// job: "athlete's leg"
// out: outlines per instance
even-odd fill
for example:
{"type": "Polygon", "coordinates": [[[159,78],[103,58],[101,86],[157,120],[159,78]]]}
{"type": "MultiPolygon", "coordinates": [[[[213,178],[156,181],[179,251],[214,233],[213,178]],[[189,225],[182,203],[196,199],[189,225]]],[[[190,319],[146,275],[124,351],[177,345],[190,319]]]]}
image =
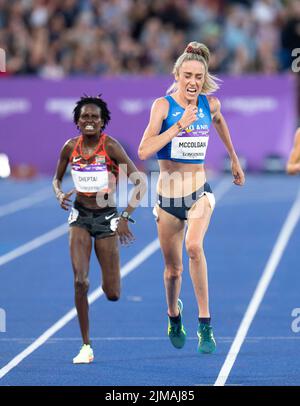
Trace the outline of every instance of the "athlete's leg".
{"type": "Polygon", "coordinates": [[[119,300],[120,294],[120,264],[119,255],[118,238],[115,234],[115,236],[106,237],[106,238],[95,239],[95,250],[102,272],[102,288],[108,300],[115,301],[119,300]]]}
{"type": "Polygon", "coordinates": [[[181,286],[183,266],[182,265],[182,247],[184,236],[184,221],[180,220],[157,206],[156,207],[158,217],[157,222],[158,235],[165,262],[164,279],[168,309],[169,316],[174,317],[178,316],[178,302],[181,286]]]}
{"type": "Polygon", "coordinates": [[[90,233],[83,228],[74,226],[75,227],[70,227],[69,237],[70,251],[74,275],[75,297],[75,302],[82,336],[84,344],[89,344],[89,326],[88,309],[89,309],[87,297],[89,286],[89,281],[88,277],[89,271],[89,263],[92,245],[90,233]]]}
{"type": "Polygon", "coordinates": [[[208,199],[206,195],[203,195],[193,206],[189,211],[188,218],[188,228],[185,241],[187,252],[189,256],[190,273],[199,309],[199,317],[210,317],[209,306],[208,283],[206,258],[205,257],[203,246],[203,241],[211,218],[212,210],[208,199]]]}

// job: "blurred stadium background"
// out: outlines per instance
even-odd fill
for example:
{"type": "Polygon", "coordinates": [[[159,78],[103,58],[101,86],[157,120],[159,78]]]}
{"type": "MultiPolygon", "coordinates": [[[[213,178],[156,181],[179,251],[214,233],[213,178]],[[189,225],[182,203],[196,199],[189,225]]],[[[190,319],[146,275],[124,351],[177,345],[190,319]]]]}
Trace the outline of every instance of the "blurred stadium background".
{"type": "MultiPolygon", "coordinates": [[[[296,58],[300,53],[300,24],[300,2],[296,0],[259,0],[253,1],[193,0],[67,0],[63,2],[56,0],[0,0],[0,46],[6,53],[6,71],[0,74],[0,153],[8,155],[12,176],[23,177],[53,173],[60,148],[66,140],[77,133],[72,121],[72,111],[75,101],[83,94],[102,94],[107,101],[112,112],[112,120],[106,132],[121,141],[140,167],[136,150],[147,122],[152,101],[164,93],[172,81],[171,73],[174,62],[189,41],[195,40],[206,43],[212,52],[210,70],[223,80],[219,96],[238,152],[248,170],[257,171],[269,169],[282,170],[292,144],[293,136],[299,121],[299,63],[296,58]]],[[[216,137],[212,137],[207,160],[208,168],[218,170],[226,168],[224,149],[216,137]]],[[[148,161],[146,169],[153,167],[148,161]]],[[[2,158],[2,168],[6,161],[2,158]]]]}

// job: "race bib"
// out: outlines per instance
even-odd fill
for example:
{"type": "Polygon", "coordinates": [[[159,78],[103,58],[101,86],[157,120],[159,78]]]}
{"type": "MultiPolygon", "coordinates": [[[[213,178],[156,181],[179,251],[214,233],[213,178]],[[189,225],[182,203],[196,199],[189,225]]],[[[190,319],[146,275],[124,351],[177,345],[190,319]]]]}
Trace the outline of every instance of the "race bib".
{"type": "Polygon", "coordinates": [[[85,193],[96,193],[104,189],[108,189],[108,173],[106,165],[93,165],[93,167],[89,166],[82,168],[77,169],[74,165],[71,172],[75,187],[78,192],[85,193]]]}
{"type": "Polygon", "coordinates": [[[72,208],[68,218],[68,223],[70,224],[76,221],[79,215],[79,211],[77,209],[73,208],[72,208]]]}
{"type": "Polygon", "coordinates": [[[204,160],[205,158],[207,148],[208,144],[208,136],[200,136],[186,137],[182,136],[180,137],[176,137],[172,139],[171,148],[171,158],[176,159],[180,159],[185,160],[183,159],[192,160],[192,159],[199,160],[204,160]]]}

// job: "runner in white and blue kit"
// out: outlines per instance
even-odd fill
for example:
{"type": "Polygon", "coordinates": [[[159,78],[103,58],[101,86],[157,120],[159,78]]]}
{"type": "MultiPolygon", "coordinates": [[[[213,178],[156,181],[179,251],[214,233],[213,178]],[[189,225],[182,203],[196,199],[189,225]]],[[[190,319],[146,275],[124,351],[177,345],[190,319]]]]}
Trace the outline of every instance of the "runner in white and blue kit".
{"type": "Polygon", "coordinates": [[[198,327],[197,334],[199,339],[197,349],[199,353],[211,353],[217,348],[212,329],[209,306],[207,268],[206,260],[203,248],[203,242],[215,204],[214,196],[205,176],[204,163],[209,140],[210,127],[212,122],[225,146],[231,159],[232,172],[235,185],[243,186],[245,180],[244,174],[234,149],[226,122],[221,112],[219,99],[208,95],[219,89],[216,80],[208,71],[210,53],[206,46],[197,42],[191,42],[177,60],[173,70],[175,81],[167,95],[154,101],[148,126],[145,131],[138,151],[140,159],[145,160],[156,153],[160,169],[157,187],[158,199],[153,211],[156,218],[159,238],[165,264],[164,279],[168,311],[168,335],[174,347],[183,348],[187,336],[182,321],[183,302],[179,299],[183,268],[182,261],[182,247],[184,241],[189,260],[189,269],[198,306],[198,327]],[[187,231],[185,236],[185,226],[187,222],[187,231]]]}
{"type": "MultiPolygon", "coordinates": [[[[198,115],[197,120],[188,127],[180,132],[177,137],[173,138],[172,141],[165,145],[162,149],[157,152],[157,159],[171,159],[174,161],[188,163],[204,163],[209,137],[209,130],[211,123],[211,117],[209,104],[206,95],[199,95],[197,104],[198,108],[198,115]]],[[[185,110],[185,109],[176,102],[172,96],[168,95],[164,97],[169,102],[169,110],[167,118],[163,122],[160,133],[164,132],[178,121],[182,116],[185,110]]]]}
{"type": "MultiPolygon", "coordinates": [[[[181,130],[178,135],[174,138],[160,150],[157,153],[157,159],[162,160],[170,160],[174,162],[179,162],[187,164],[203,164],[204,162],[209,140],[209,131],[211,123],[211,117],[209,104],[206,95],[199,95],[197,103],[198,111],[196,120],[186,128],[181,130]]],[[[188,195],[172,200],[159,194],[158,199],[158,205],[166,211],[182,220],[187,220],[187,212],[198,199],[204,194],[207,196],[211,207],[214,208],[214,197],[209,185],[206,181],[200,188],[188,195]]],[[[164,97],[169,102],[169,109],[167,118],[163,122],[160,134],[164,132],[178,122],[184,113],[185,109],[178,104],[172,96],[168,95],[164,97]]]]}

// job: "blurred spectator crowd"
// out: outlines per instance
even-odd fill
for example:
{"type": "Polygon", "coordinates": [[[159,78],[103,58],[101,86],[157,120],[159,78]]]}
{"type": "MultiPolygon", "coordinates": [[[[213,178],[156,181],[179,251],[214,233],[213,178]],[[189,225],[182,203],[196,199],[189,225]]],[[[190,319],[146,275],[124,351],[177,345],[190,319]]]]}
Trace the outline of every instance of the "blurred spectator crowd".
{"type": "Polygon", "coordinates": [[[210,68],[211,72],[237,74],[247,72],[258,72],[271,73],[291,69],[292,59],[291,53],[294,48],[300,48],[300,0],[256,0],[252,1],[198,0],[0,0],[0,48],[5,49],[7,60],[7,74],[32,74],[47,77],[58,78],[68,75],[98,75],[171,73],[175,60],[183,51],[189,41],[197,41],[205,43],[212,52],[210,68]]]}

